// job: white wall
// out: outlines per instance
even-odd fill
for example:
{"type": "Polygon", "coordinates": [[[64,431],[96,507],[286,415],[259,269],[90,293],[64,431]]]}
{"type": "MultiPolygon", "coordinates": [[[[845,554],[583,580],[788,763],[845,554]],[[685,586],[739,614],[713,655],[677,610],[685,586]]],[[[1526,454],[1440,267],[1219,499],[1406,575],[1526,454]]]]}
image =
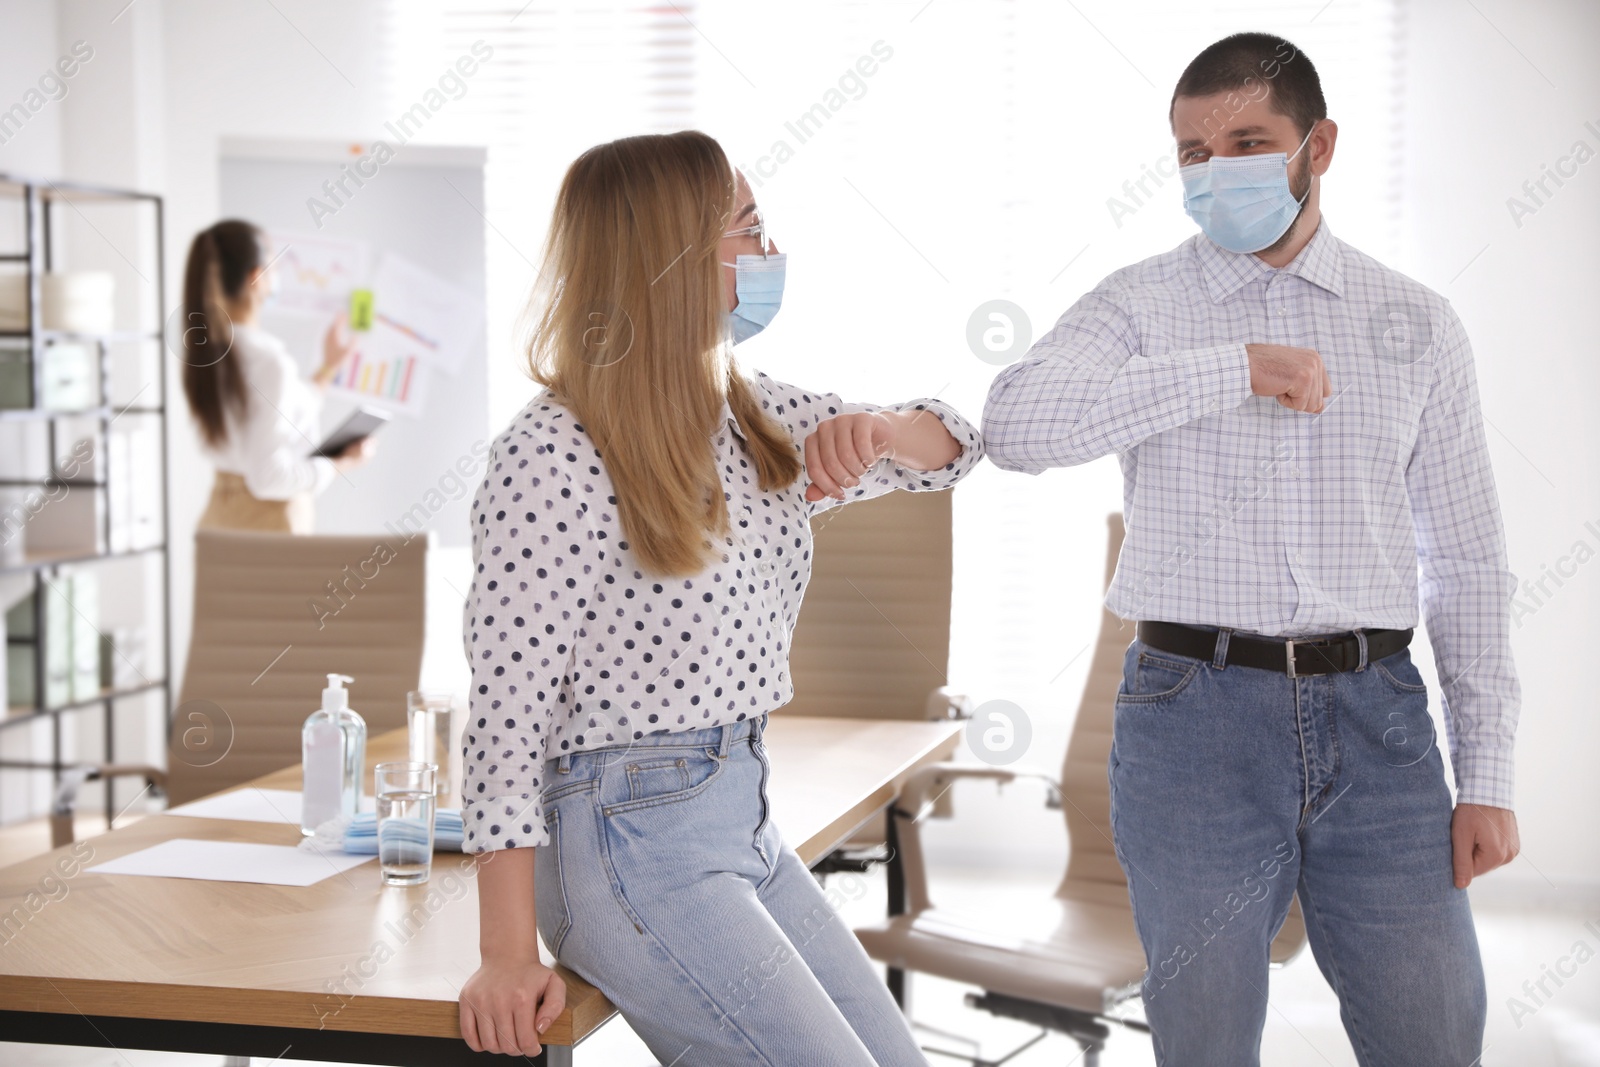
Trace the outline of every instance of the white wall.
{"type": "Polygon", "coordinates": [[[1580,540],[1600,555],[1600,458],[1592,400],[1600,393],[1600,348],[1594,328],[1596,294],[1600,292],[1600,64],[1600,7],[1586,0],[1542,0],[1532,5],[1480,0],[1481,15],[1456,0],[1412,0],[1407,71],[1407,252],[1397,266],[1449,297],[1472,337],[1513,572],[1537,582],[1546,566],[1577,572],[1524,601],[1534,609],[1514,632],[1514,650],[1525,696],[1518,742],[1517,804],[1524,851],[1518,864],[1482,884],[1482,896],[1523,891],[1600,899],[1600,781],[1591,764],[1600,746],[1600,699],[1586,670],[1597,661],[1592,644],[1600,632],[1600,563],[1560,563],[1580,540]],[[1590,159],[1570,178],[1517,226],[1506,203],[1513,196],[1528,201],[1521,186],[1572,152],[1577,141],[1586,142],[1590,159]]]}
{"type": "MultiPolygon", "coordinates": [[[[37,89],[40,76],[52,69],[62,51],[57,48],[56,5],[50,0],[8,0],[4,12],[4,32],[0,32],[0,110],[7,110],[24,99],[29,90],[37,89]]],[[[45,104],[0,146],[0,171],[28,176],[57,174],[60,170],[62,109],[58,101],[45,104]]],[[[68,98],[76,86],[69,83],[68,98]]]]}

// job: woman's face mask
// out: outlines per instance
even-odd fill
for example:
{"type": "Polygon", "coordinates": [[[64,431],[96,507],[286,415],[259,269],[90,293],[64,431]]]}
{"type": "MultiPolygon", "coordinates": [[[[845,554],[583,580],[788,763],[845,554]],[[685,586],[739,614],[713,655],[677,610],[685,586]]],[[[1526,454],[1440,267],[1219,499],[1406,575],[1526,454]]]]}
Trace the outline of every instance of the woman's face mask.
{"type": "Polygon", "coordinates": [[[726,314],[734,345],[740,343],[759,332],[772,321],[780,307],[785,281],[786,254],[775,253],[768,255],[737,255],[735,263],[722,265],[735,267],[737,306],[726,314]]]}
{"type": "Polygon", "coordinates": [[[1288,163],[1303,150],[1310,137],[1310,130],[1293,154],[1277,153],[1212,158],[1179,168],[1184,188],[1184,209],[1210,239],[1222,248],[1239,253],[1253,253],[1272,246],[1289,228],[1300,211],[1304,198],[1296,198],[1289,187],[1288,163]]]}
{"type": "Polygon", "coordinates": [[[738,344],[758,333],[770,323],[780,308],[785,281],[787,255],[777,252],[766,234],[764,221],[757,212],[755,224],[726,233],[725,237],[755,236],[761,254],[737,254],[733,263],[723,261],[721,265],[735,269],[735,285],[736,305],[726,316],[733,344],[738,344]]]}

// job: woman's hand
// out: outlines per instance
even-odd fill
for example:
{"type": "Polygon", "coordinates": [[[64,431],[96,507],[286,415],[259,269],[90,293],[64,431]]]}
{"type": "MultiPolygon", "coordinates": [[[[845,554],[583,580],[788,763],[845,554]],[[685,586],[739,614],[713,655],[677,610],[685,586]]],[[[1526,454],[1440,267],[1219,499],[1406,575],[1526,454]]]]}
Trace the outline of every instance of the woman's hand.
{"type": "Polygon", "coordinates": [[[805,468],[811,483],[805,490],[805,500],[816,502],[828,495],[842,501],[846,499],[845,490],[857,486],[862,475],[881,458],[892,453],[897,439],[899,427],[894,413],[865,412],[837,416],[820,422],[804,442],[805,468]]]}
{"type": "Polygon", "coordinates": [[[368,436],[355,441],[331,458],[337,470],[347,472],[367,462],[375,453],[375,443],[372,437],[368,436]]]}
{"type": "Polygon", "coordinates": [[[331,322],[323,338],[323,358],[322,365],[312,378],[319,386],[327,386],[337,375],[339,370],[355,350],[357,342],[356,338],[345,329],[344,316],[340,315],[331,322]]]}
{"type": "Polygon", "coordinates": [[[535,950],[534,958],[514,956],[484,958],[480,967],[462,987],[459,999],[460,1029],[468,1045],[475,1051],[530,1056],[540,1054],[540,1037],[565,1007],[565,983],[555,972],[538,961],[535,950]]]}
{"type": "Polygon", "coordinates": [[[961,455],[963,449],[936,414],[926,409],[902,412],[894,411],[865,412],[838,416],[821,422],[804,443],[806,471],[812,483],[805,490],[805,500],[816,502],[829,495],[843,502],[845,489],[854,488],[868,469],[884,456],[892,456],[899,466],[921,471],[934,471],[951,463],[961,455]]]}

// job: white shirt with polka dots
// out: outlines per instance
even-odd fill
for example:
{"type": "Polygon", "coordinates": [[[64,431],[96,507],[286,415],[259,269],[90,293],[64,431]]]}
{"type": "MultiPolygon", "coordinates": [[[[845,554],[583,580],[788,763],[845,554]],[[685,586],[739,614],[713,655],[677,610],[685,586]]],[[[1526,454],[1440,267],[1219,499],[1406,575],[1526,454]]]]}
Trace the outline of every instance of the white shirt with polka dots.
{"type": "MultiPolygon", "coordinates": [[[[465,851],[475,853],[547,843],[540,798],[544,762],[563,753],[626,745],[648,733],[694,731],[762,714],[787,704],[794,693],[788,669],[790,639],[811,572],[811,516],[842,502],[805,500],[806,476],[773,493],[764,491],[728,404],[711,444],[718,455],[731,529],[719,561],[692,577],[647,576],[627,542],[601,455],[575,415],[545,390],[526,406],[496,442],[472,510],[475,575],[464,606],[464,645],[472,671],[470,714],[463,734],[465,851]]],[[[955,462],[929,473],[898,466],[887,456],[866,472],[846,500],[866,499],[894,490],[947,490],[974,468],[984,454],[979,432],[948,405],[930,398],[883,406],[844,402],[834,394],[809,392],[758,373],[751,383],[767,412],[786,428],[803,458],[803,441],[819,422],[847,412],[925,410],[940,419],[963,448],[955,462]]]]}

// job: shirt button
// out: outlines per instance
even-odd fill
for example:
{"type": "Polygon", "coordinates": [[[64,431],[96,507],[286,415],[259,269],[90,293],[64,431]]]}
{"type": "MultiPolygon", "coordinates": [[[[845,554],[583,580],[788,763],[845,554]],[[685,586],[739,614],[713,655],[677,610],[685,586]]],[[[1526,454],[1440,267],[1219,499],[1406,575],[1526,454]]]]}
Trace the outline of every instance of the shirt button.
{"type": "Polygon", "coordinates": [[[1303,564],[1303,554],[1297,551],[1294,556],[1294,560],[1296,564],[1303,564]]]}
{"type": "Polygon", "coordinates": [[[1220,401],[1213,399],[1208,404],[1207,410],[1213,412],[1220,409],[1220,401]]]}

